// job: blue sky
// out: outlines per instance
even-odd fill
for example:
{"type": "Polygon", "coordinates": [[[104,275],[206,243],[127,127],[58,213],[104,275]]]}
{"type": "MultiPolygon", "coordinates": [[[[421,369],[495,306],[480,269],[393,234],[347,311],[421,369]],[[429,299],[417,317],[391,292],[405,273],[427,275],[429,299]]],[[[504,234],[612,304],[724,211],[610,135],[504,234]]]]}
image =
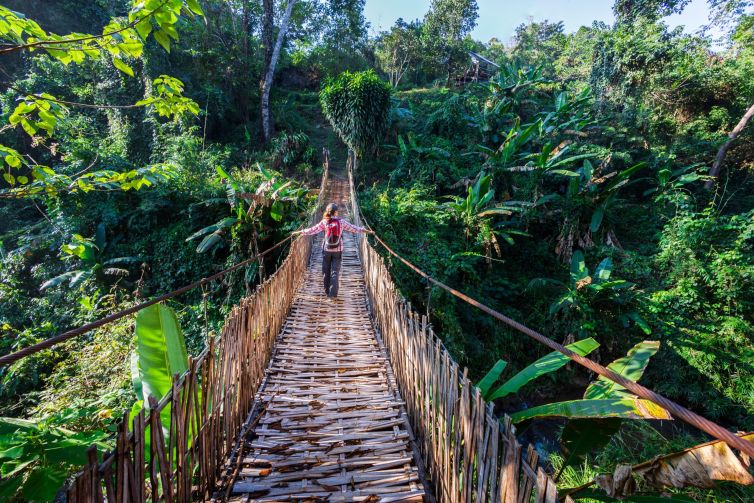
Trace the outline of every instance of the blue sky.
{"type": "MultiPolygon", "coordinates": [[[[567,32],[576,31],[581,25],[591,25],[593,19],[613,23],[612,0],[530,0],[526,1],[492,0],[478,0],[479,16],[476,29],[471,33],[474,38],[486,42],[494,36],[505,42],[509,41],[516,27],[530,18],[539,21],[546,19],[553,21],[563,21],[567,32]]],[[[365,13],[367,21],[371,23],[371,32],[388,29],[399,16],[407,20],[422,19],[430,4],[430,0],[366,0],[365,13]]],[[[684,25],[687,32],[694,32],[701,26],[707,23],[708,12],[706,0],[692,0],[681,15],[670,16],[665,20],[670,26],[684,25]]]]}

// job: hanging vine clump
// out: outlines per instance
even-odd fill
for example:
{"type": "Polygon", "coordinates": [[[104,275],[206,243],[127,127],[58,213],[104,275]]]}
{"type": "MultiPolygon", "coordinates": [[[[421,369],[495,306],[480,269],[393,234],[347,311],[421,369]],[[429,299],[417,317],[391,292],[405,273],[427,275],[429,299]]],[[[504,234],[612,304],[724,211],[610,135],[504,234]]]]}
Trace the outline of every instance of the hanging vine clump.
{"type": "Polygon", "coordinates": [[[324,114],[345,144],[361,156],[375,148],[384,135],[387,128],[390,106],[390,85],[379,78],[373,70],[362,72],[345,72],[326,83],[320,93],[320,101],[324,114]]]}

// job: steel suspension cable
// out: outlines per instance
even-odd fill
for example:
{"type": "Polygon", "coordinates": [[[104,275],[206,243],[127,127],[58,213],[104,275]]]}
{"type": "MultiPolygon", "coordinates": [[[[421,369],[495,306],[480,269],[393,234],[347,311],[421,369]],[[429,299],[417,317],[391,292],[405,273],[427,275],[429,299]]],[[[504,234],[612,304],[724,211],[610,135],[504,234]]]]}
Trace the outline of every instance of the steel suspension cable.
{"type": "Polygon", "coordinates": [[[674,416],[739,450],[751,457],[754,457],[754,444],[737,436],[725,428],[707,419],[639,384],[624,377],[588,358],[580,355],[540,333],[512,319],[459,291],[432,277],[389,247],[373,230],[362,216],[365,226],[372,231],[375,240],[393,256],[415,272],[430,282],[469,304],[492,316],[507,325],[556,351],[560,352],[572,360],[600,375],[624,387],[639,397],[650,401],[664,408],[674,416]]]}
{"type": "Polygon", "coordinates": [[[90,323],[86,324],[17,351],[0,357],[0,367],[10,365],[23,358],[73,338],[134,313],[142,309],[177,296],[196,288],[201,287],[231,272],[247,265],[267,255],[293,238],[292,234],[267,249],[253,256],[226,269],[188,285],[112,314],[90,323]]]}

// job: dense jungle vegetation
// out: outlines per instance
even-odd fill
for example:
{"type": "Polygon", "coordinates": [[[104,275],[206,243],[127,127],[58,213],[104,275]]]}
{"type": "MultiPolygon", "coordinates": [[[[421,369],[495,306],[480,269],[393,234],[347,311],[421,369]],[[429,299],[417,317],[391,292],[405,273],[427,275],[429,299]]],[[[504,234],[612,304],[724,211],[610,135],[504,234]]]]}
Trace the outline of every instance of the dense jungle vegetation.
{"type": "MultiPolygon", "coordinates": [[[[7,354],[197,280],[250,257],[288,235],[308,217],[319,184],[322,148],[330,149],[333,165],[344,167],[347,147],[361,155],[357,176],[362,210],[376,231],[400,253],[439,280],[564,344],[588,344],[584,352],[603,364],[633,359],[640,368],[631,378],[734,431],[754,429],[754,129],[748,121],[754,111],[754,1],[709,0],[710,25],[720,37],[668,28],[664,18],[685,8],[687,0],[615,0],[613,25],[597,22],[568,34],[559,20],[521,22],[511,42],[474,40],[470,35],[478,16],[476,0],[433,0],[423,20],[396,20],[390,30],[371,35],[363,14],[364,0],[1,0],[0,5],[0,313],[0,355],[7,354]],[[490,81],[456,84],[470,65],[469,50],[498,65],[490,81]]],[[[640,420],[590,422],[550,408],[551,403],[593,398],[593,375],[569,363],[515,393],[491,389],[503,371],[510,377],[549,351],[433,286],[397,263],[390,264],[402,294],[427,316],[457,361],[495,398],[496,410],[520,415],[520,433],[546,454],[548,466],[562,488],[580,485],[622,463],[637,463],[710,440],[679,422],[640,420]],[[572,436],[580,426],[594,442],[576,449],[572,436]]],[[[132,316],[33,355],[0,370],[0,501],[50,501],[81,460],[51,451],[108,441],[108,432],[137,399],[130,358],[136,347],[132,316]]],[[[274,270],[287,251],[283,248],[264,260],[168,302],[181,324],[189,354],[197,354],[234,304],[274,270]]],[[[714,488],[665,491],[697,501],[753,501],[754,491],[723,482],[714,488]]]]}

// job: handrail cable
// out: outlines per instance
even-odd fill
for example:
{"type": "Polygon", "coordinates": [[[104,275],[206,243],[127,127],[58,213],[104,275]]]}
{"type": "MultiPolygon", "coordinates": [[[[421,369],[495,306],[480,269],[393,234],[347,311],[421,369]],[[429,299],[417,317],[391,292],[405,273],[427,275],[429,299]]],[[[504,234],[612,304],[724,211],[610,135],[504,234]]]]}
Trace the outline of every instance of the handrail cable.
{"type": "Polygon", "coordinates": [[[25,357],[58,344],[134,313],[142,309],[177,296],[196,288],[200,287],[233,271],[245,266],[270,253],[292,239],[294,235],[289,235],[269,248],[251,257],[228,268],[190,284],[177,289],[136,305],[112,314],[95,321],[70,330],[56,336],[0,357],[0,367],[8,366],[25,357]]]}
{"type": "Polygon", "coordinates": [[[650,401],[664,408],[678,418],[741,451],[754,458],[754,444],[735,435],[725,428],[660,395],[645,387],[620,375],[590,359],[580,355],[540,333],[512,319],[459,291],[435,279],[400,255],[387,245],[374,231],[362,215],[361,218],[376,240],[380,244],[391,254],[415,272],[430,282],[469,304],[492,316],[518,331],[563,354],[572,360],[600,375],[609,379],[627,389],[639,397],[650,401]]]}

